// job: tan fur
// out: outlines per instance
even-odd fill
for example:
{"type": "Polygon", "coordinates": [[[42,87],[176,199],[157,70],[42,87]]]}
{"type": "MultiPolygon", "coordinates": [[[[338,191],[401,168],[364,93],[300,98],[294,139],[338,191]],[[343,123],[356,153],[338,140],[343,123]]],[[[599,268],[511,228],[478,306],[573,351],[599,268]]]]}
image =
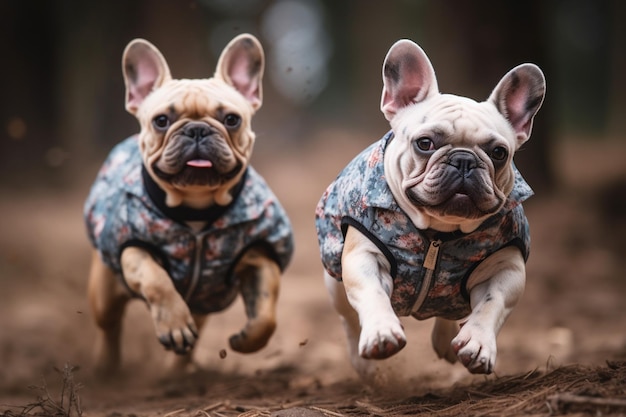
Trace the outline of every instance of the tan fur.
{"type": "MultiPolygon", "coordinates": [[[[200,80],[172,80],[166,61],[158,50],[146,40],[135,40],[128,45],[123,55],[123,67],[127,91],[125,108],[137,118],[142,129],[139,135],[140,150],[147,170],[158,185],[166,192],[168,206],[185,205],[199,210],[215,204],[226,205],[232,201],[230,190],[241,178],[250,158],[255,138],[251,125],[252,116],[261,105],[261,81],[264,59],[263,51],[258,41],[250,35],[240,35],[231,41],[222,54],[214,78],[200,80]],[[160,178],[154,173],[153,166],[166,173],[171,169],[170,161],[175,159],[176,137],[180,130],[189,122],[200,122],[217,132],[222,142],[218,145],[227,169],[240,167],[239,173],[229,180],[213,186],[191,184],[178,186],[160,178]],[[175,122],[164,132],[156,130],[152,120],[159,114],[176,114],[175,122]],[[225,115],[232,112],[241,116],[241,127],[230,132],[222,122],[225,115]]],[[[150,310],[157,338],[168,341],[177,353],[186,354],[173,361],[174,367],[183,368],[189,363],[189,353],[197,341],[200,328],[205,320],[205,316],[194,316],[174,286],[166,271],[143,249],[129,246],[121,254],[122,273],[130,290],[144,299],[150,310]]],[[[262,248],[251,247],[241,258],[233,272],[241,282],[240,287],[248,319],[242,330],[229,338],[232,349],[241,352],[254,352],[265,346],[276,327],[276,302],[278,297],[280,272],[278,266],[262,248]]],[[[105,373],[114,372],[120,365],[120,333],[125,305],[130,299],[130,295],[114,274],[102,261],[98,253],[94,252],[89,278],[88,293],[91,309],[99,329],[96,344],[96,366],[98,371],[105,373]]],[[[189,226],[197,228],[204,225],[195,223],[189,226]]]]}

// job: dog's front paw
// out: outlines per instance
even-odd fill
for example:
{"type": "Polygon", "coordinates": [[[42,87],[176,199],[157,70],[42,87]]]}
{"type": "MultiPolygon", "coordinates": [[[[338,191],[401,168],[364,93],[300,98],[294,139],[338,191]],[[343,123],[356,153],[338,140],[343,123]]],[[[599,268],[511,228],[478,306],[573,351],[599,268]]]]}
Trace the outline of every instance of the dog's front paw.
{"type": "Polygon", "coordinates": [[[176,292],[169,297],[165,297],[159,302],[155,302],[150,305],[151,314],[153,319],[158,340],[166,349],[171,350],[178,354],[186,354],[192,349],[196,342],[198,337],[198,330],[188,307],[182,298],[176,292]]]}
{"type": "Polygon", "coordinates": [[[493,370],[495,363],[497,351],[496,340],[495,334],[486,330],[480,326],[473,325],[468,323],[463,326],[456,337],[452,340],[451,345],[461,362],[470,372],[478,374],[490,374],[493,370]]]}
{"type": "Polygon", "coordinates": [[[406,337],[402,325],[397,317],[394,315],[386,318],[382,317],[368,320],[362,324],[359,342],[359,352],[360,356],[366,359],[385,359],[399,352],[406,344],[406,337]]]}

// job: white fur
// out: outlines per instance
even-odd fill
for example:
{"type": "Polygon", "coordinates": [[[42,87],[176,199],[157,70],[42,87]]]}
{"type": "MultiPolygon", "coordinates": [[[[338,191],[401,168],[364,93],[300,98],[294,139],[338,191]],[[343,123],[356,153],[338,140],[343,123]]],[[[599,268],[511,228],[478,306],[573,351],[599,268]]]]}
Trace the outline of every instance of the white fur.
{"type": "MultiPolygon", "coordinates": [[[[485,102],[479,103],[463,97],[440,94],[432,65],[421,48],[407,39],[395,43],[388,53],[383,66],[384,87],[381,102],[381,110],[390,123],[395,135],[385,152],[385,177],[395,200],[418,229],[448,232],[458,230],[467,233],[474,231],[487,218],[499,210],[513,188],[514,176],[511,160],[514,153],[529,138],[533,118],[541,105],[545,91],[545,81],[539,68],[531,64],[520,65],[505,75],[485,102]],[[492,192],[485,192],[485,202],[494,206],[493,211],[481,217],[466,218],[452,217],[413,203],[407,196],[406,189],[418,189],[433,165],[445,163],[445,155],[451,148],[471,151],[481,163],[481,183],[492,192]],[[446,144],[435,151],[426,161],[413,155],[410,141],[424,135],[444,135],[446,144]],[[497,169],[485,149],[495,142],[509,151],[507,163],[497,169]]],[[[396,353],[406,345],[406,339],[402,325],[393,310],[390,299],[393,287],[389,263],[377,246],[355,228],[348,227],[342,257],[342,283],[325,274],[326,285],[345,328],[352,364],[362,376],[367,377],[376,372],[377,364],[368,359],[383,359],[396,353]]],[[[472,312],[461,325],[455,321],[436,318],[432,336],[432,344],[438,356],[453,363],[458,359],[473,373],[489,373],[493,371],[497,354],[496,337],[501,327],[522,294],[525,286],[525,262],[518,247],[510,246],[497,251],[479,264],[470,276],[467,284],[472,312]]]]}
{"type": "MultiPolygon", "coordinates": [[[[344,250],[343,261],[343,283],[325,274],[325,282],[335,307],[341,317],[348,340],[348,345],[352,364],[362,376],[369,377],[371,367],[376,366],[365,359],[375,359],[373,352],[387,350],[380,358],[391,356],[401,350],[407,342],[401,322],[393,311],[388,292],[393,286],[390,275],[390,267],[383,254],[370,240],[354,228],[349,228],[345,239],[355,245],[352,250],[344,250]]],[[[473,272],[468,281],[472,312],[460,329],[457,322],[437,318],[432,335],[433,346],[439,357],[454,363],[457,356],[470,371],[476,373],[489,373],[493,371],[497,355],[496,337],[502,325],[523,293],[525,285],[525,263],[518,248],[510,246],[496,252],[481,263],[473,272]]]]}

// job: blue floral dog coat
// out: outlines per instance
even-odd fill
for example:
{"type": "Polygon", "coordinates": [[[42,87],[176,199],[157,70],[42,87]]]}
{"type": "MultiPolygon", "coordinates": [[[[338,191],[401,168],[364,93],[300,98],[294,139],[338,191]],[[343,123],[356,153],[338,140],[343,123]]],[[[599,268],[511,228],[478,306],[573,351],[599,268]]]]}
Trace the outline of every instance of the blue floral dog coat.
{"type": "Polygon", "coordinates": [[[232,303],[237,294],[238,283],[233,273],[234,266],[247,249],[256,244],[264,245],[282,270],[288,265],[293,251],[292,229],[286,213],[264,180],[252,167],[248,167],[241,181],[233,192],[233,202],[227,206],[213,206],[201,211],[185,207],[168,207],[165,203],[165,193],[156,185],[143,166],[136,136],[132,136],[119,144],[113,149],[99,172],[84,206],[84,216],[90,240],[108,266],[121,276],[120,256],[123,249],[130,246],[140,247],[148,251],[165,269],[192,312],[204,314],[222,310],[232,303]],[[206,221],[206,227],[196,233],[187,225],[188,221],[206,221]]]}
{"type": "Polygon", "coordinates": [[[476,230],[466,235],[460,232],[444,233],[428,230],[419,230],[397,204],[385,180],[383,158],[386,147],[394,134],[390,132],[380,140],[370,146],[349,163],[324,193],[316,209],[316,225],[323,266],[330,276],[342,280],[341,258],[347,226],[353,226],[367,237],[379,248],[391,265],[391,275],[394,284],[391,299],[393,310],[400,316],[412,315],[420,320],[435,316],[456,320],[464,318],[471,312],[466,284],[470,274],[480,262],[501,248],[511,245],[518,246],[526,260],[528,256],[530,243],[529,228],[521,203],[534,193],[515,169],[515,185],[504,206],[499,212],[489,218],[476,230]]]}

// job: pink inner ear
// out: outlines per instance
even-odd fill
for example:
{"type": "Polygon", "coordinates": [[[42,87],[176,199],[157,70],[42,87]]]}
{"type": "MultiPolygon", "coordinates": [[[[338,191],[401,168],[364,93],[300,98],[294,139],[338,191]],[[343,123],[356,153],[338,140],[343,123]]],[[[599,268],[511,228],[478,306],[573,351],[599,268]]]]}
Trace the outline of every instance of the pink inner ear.
{"type": "Polygon", "coordinates": [[[139,106],[143,100],[152,90],[154,82],[142,81],[129,87],[129,91],[128,104],[135,107],[135,108],[139,106]]]}
{"type": "Polygon", "coordinates": [[[383,65],[383,93],[381,101],[381,109],[387,119],[391,120],[400,109],[425,100],[429,95],[438,91],[435,75],[429,60],[422,50],[417,45],[407,41],[399,41],[390,49],[383,65]]]}
{"type": "Polygon", "coordinates": [[[398,107],[404,107],[410,104],[421,101],[424,97],[419,96],[421,92],[425,90],[424,85],[425,82],[424,77],[421,73],[412,73],[408,71],[402,71],[402,86],[394,86],[394,94],[395,98],[394,99],[397,103],[398,107]]]}
{"type": "Polygon", "coordinates": [[[254,102],[259,99],[258,83],[258,79],[251,77],[250,74],[249,64],[248,60],[244,54],[238,54],[234,58],[229,68],[228,74],[235,88],[245,97],[249,100],[254,102]]]}
{"type": "Polygon", "coordinates": [[[154,63],[150,62],[151,63],[140,61],[134,66],[135,76],[128,88],[127,107],[136,109],[150,92],[152,91],[155,83],[159,75],[158,71],[154,63]]]}
{"type": "Polygon", "coordinates": [[[402,89],[395,85],[394,86],[384,87],[383,93],[382,108],[384,112],[395,113],[400,109],[419,100],[416,99],[420,92],[420,87],[414,87],[410,88],[406,87],[402,89]]]}
{"type": "Polygon", "coordinates": [[[506,102],[505,107],[507,110],[510,121],[516,131],[523,131],[528,133],[528,123],[531,118],[531,114],[526,108],[529,98],[527,90],[518,86],[519,87],[512,91],[505,97],[506,102]]]}

